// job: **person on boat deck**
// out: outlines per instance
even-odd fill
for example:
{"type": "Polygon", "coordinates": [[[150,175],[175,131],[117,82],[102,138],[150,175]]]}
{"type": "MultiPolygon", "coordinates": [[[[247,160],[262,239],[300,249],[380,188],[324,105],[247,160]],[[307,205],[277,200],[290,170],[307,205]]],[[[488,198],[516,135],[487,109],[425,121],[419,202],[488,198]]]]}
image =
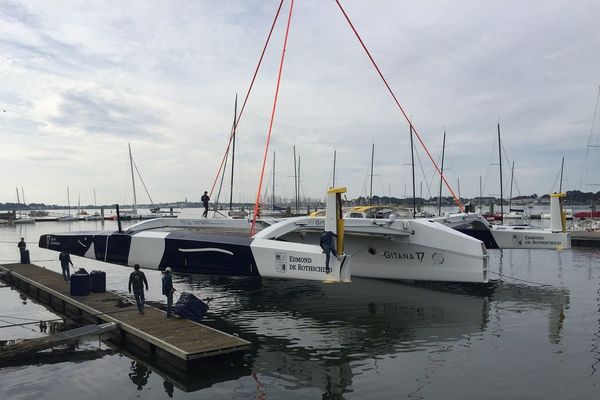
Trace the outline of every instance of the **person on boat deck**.
{"type": "Polygon", "coordinates": [[[69,263],[72,267],[73,265],[69,253],[65,250],[63,250],[59,255],[59,260],[60,260],[63,277],[66,283],[70,281],[70,272],[69,263]]]}
{"type": "Polygon", "coordinates": [[[134,271],[130,275],[129,279],[128,288],[130,295],[132,292],[132,286],[133,288],[133,292],[136,302],[136,304],[140,314],[144,314],[144,311],[143,311],[145,299],[144,294],[144,284],[147,292],[148,290],[148,283],[144,273],[140,269],[139,264],[134,264],[134,271]]]}
{"type": "Polygon", "coordinates": [[[210,198],[207,191],[205,191],[203,196],[201,198],[204,208],[205,209],[202,216],[203,218],[207,218],[208,211],[209,207],[209,202],[210,198]]]}
{"type": "Polygon", "coordinates": [[[171,268],[167,267],[164,272],[162,278],[162,293],[166,296],[167,300],[166,318],[171,318],[171,312],[173,300],[173,294],[175,290],[173,286],[172,281],[171,268]]]}
{"type": "Polygon", "coordinates": [[[22,252],[26,249],[26,242],[25,242],[23,237],[21,237],[21,239],[19,243],[18,242],[18,247],[21,253],[22,252]]]}
{"type": "Polygon", "coordinates": [[[330,257],[330,253],[337,257],[338,255],[335,248],[334,237],[337,237],[337,235],[330,231],[325,231],[320,239],[320,246],[323,250],[326,255],[326,273],[330,273],[331,269],[329,266],[330,257]]]}

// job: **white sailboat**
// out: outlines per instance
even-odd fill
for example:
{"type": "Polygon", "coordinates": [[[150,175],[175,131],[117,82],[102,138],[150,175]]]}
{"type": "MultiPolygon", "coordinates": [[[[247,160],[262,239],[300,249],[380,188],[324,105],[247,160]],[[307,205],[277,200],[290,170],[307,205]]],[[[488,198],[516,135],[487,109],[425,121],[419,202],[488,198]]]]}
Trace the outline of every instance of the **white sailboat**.
{"type": "Polygon", "coordinates": [[[67,195],[68,211],[68,215],[62,216],[58,218],[58,221],[63,222],[67,222],[76,221],[77,219],[77,217],[71,215],[70,202],[70,195],[69,188],[67,185],[67,195]]]}
{"type": "MultiPolygon", "coordinates": [[[[84,218],[85,221],[102,220],[104,219],[102,215],[97,211],[95,211],[94,214],[90,215],[86,215],[84,218]]],[[[94,206],[97,207],[96,192],[94,187],[94,206]]]]}
{"type": "MultiPolygon", "coordinates": [[[[16,188],[17,198],[19,207],[19,211],[18,218],[15,214],[15,219],[10,221],[11,223],[16,224],[20,224],[35,223],[35,219],[32,218],[28,216],[23,216],[22,213],[20,200],[18,188],[16,188]]],[[[22,191],[23,203],[24,207],[26,205],[23,187],[22,186],[22,191]]]]}

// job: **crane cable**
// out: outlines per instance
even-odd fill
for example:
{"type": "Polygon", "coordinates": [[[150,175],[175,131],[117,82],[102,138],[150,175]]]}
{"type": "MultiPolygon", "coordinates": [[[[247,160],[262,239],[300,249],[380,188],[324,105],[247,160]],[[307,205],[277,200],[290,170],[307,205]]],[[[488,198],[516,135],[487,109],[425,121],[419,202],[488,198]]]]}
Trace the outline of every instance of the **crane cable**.
{"type": "Polygon", "coordinates": [[[349,24],[351,28],[376,70],[407,122],[412,128],[415,135],[439,174],[440,174],[441,178],[452,195],[461,212],[464,212],[464,207],[457,197],[440,169],[427,148],[424,143],[412,122],[404,110],[394,93],[365,44],[342,6],[339,0],[335,0],[340,10],[349,24]]]}
{"type": "Polygon", "coordinates": [[[237,128],[253,86],[267,48],[273,31],[277,20],[281,10],[284,0],[281,0],[268,35],[264,46],[260,56],[248,89],[245,96],[240,112],[235,123],[232,127],[229,139],[225,153],[222,159],[210,191],[210,195],[211,197],[215,187],[219,176],[223,167],[224,162],[228,155],[229,151],[233,138],[233,133],[237,128]]]}
{"type": "Polygon", "coordinates": [[[250,232],[250,236],[254,235],[256,231],[256,220],[258,216],[260,197],[268,153],[269,146],[276,109],[280,85],[283,66],[289,33],[290,26],[294,3],[294,0],[291,0],[291,2],[282,50],[278,73],[277,81],[269,125],[268,133],[264,153],[261,172],[254,208],[252,222],[250,232]]]}

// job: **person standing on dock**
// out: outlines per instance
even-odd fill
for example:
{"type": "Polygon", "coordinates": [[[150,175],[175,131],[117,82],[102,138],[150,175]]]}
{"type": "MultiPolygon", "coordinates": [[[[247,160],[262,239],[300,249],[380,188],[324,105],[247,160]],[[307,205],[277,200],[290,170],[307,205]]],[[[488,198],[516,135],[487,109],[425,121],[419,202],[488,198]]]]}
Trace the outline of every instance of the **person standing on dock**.
{"type": "Polygon", "coordinates": [[[136,304],[140,314],[144,314],[143,308],[145,299],[144,294],[144,284],[147,292],[148,288],[148,283],[144,273],[140,269],[139,264],[134,264],[134,271],[130,275],[128,287],[130,295],[132,292],[132,286],[133,288],[133,292],[136,302],[136,304]]]}
{"type": "Polygon", "coordinates": [[[70,274],[69,263],[72,267],[73,265],[69,253],[63,250],[59,255],[59,258],[61,265],[63,277],[66,283],[70,281],[70,274]]]}
{"type": "Polygon", "coordinates": [[[165,295],[167,299],[166,318],[171,318],[171,312],[173,300],[173,295],[175,290],[173,286],[172,281],[171,268],[167,267],[164,272],[162,278],[162,291],[163,295],[165,295]]]}
{"type": "Polygon", "coordinates": [[[210,198],[207,191],[205,191],[203,197],[202,195],[201,200],[202,202],[204,207],[204,211],[202,216],[203,218],[207,218],[208,211],[209,207],[209,202],[210,198]]]}
{"type": "Polygon", "coordinates": [[[26,242],[25,242],[23,237],[21,237],[21,239],[19,243],[18,242],[18,247],[21,253],[25,250],[26,250],[26,242]]]}

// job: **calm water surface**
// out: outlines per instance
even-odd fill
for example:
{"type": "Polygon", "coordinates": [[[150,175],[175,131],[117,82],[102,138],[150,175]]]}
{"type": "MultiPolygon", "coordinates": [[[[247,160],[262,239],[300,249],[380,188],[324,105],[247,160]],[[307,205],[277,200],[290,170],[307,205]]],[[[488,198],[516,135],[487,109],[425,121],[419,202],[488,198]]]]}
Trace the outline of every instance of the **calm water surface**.
{"type": "MultiPolygon", "coordinates": [[[[148,364],[93,337],[76,347],[55,355],[43,354],[32,360],[23,359],[0,369],[0,399],[130,399],[202,398],[221,399],[393,399],[404,398],[429,399],[598,399],[600,388],[600,250],[577,248],[561,252],[519,250],[489,251],[493,283],[487,286],[423,285],[355,278],[351,284],[323,284],[312,282],[176,275],[176,289],[214,298],[205,323],[253,342],[253,349],[241,357],[212,361],[185,377],[166,375],[159,365],[148,364]]],[[[39,234],[70,230],[116,229],[115,222],[40,223],[27,226],[0,227],[0,263],[16,262],[18,256],[17,241],[22,235],[27,240],[33,262],[60,272],[57,253],[37,248],[39,234]]],[[[51,319],[55,315],[8,287],[0,288],[0,325],[19,322],[18,318],[51,319]]],[[[75,266],[107,271],[107,287],[126,294],[129,269],[74,257],[75,266]]],[[[42,336],[37,325],[0,329],[0,340],[42,336]]],[[[162,303],[159,272],[146,272],[151,288],[147,298],[162,303]]]]}

